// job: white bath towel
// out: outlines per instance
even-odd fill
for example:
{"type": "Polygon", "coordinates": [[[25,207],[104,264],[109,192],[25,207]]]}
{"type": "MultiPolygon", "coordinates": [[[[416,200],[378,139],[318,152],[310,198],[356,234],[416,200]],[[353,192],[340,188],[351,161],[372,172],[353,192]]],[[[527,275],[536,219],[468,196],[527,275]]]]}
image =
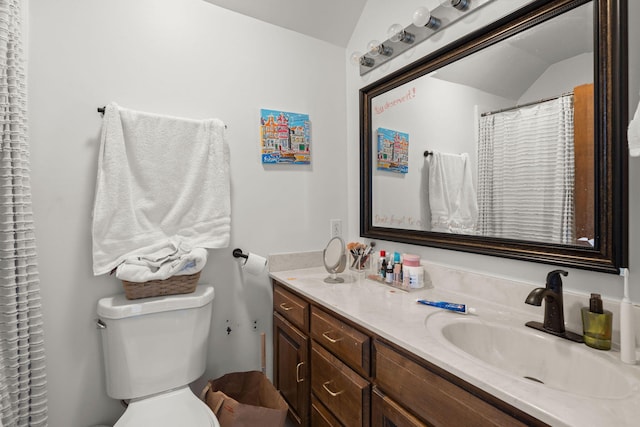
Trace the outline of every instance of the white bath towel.
{"type": "Polygon", "coordinates": [[[429,160],[429,202],[431,209],[432,231],[470,234],[474,233],[478,210],[475,190],[472,181],[472,174],[468,154],[464,153],[459,155],[455,154],[441,153],[434,151],[429,160]]]}
{"type": "Polygon", "coordinates": [[[636,157],[640,156],[640,103],[637,108],[634,116],[628,127],[628,140],[629,152],[630,156],[636,157]]]}
{"type": "Polygon", "coordinates": [[[142,258],[161,258],[176,251],[176,248],[227,248],[229,241],[230,217],[229,151],[225,139],[225,125],[218,119],[194,120],[163,116],[123,109],[112,103],[105,108],[101,138],[92,229],[93,241],[93,270],[95,275],[107,273],[127,259],[142,258]]]}

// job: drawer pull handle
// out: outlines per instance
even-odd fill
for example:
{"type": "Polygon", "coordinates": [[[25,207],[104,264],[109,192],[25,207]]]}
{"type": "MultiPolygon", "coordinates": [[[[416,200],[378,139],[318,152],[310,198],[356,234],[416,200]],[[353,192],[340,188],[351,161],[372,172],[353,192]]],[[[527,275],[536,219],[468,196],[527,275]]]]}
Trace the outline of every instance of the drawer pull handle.
{"type": "Polygon", "coordinates": [[[300,369],[303,364],[304,366],[304,362],[301,362],[297,364],[296,369],[296,382],[299,383],[304,381],[304,378],[301,378],[300,375],[300,369]]]}
{"type": "Polygon", "coordinates": [[[289,307],[285,304],[287,303],[281,303],[280,306],[284,311],[288,311],[293,309],[293,307],[289,307]]]}
{"type": "Polygon", "coordinates": [[[331,391],[328,387],[328,383],[329,384],[333,381],[331,380],[322,384],[322,387],[333,397],[335,397],[343,393],[345,391],[343,390],[336,392],[331,391]]]}
{"type": "Polygon", "coordinates": [[[330,342],[332,343],[336,343],[342,340],[343,339],[342,337],[335,339],[330,337],[328,334],[329,334],[333,331],[329,331],[322,333],[322,336],[330,342]]]}

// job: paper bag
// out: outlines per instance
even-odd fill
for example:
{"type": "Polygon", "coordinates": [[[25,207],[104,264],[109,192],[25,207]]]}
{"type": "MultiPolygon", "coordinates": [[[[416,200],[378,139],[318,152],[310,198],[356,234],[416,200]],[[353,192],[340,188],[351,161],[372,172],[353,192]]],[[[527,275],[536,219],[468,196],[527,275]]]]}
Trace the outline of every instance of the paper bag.
{"type": "Polygon", "coordinates": [[[262,372],[256,371],[229,373],[217,379],[209,381],[202,393],[201,398],[216,415],[221,427],[255,427],[259,426],[280,427],[284,426],[288,408],[287,404],[280,394],[262,372]]]}

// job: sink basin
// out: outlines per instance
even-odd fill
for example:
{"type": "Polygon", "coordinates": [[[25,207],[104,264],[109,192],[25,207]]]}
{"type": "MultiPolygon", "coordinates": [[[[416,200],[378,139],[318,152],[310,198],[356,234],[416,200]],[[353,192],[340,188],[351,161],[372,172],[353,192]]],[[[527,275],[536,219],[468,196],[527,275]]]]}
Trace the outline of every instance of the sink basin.
{"type": "Polygon", "coordinates": [[[438,313],[427,318],[427,329],[444,342],[474,359],[479,363],[520,379],[572,394],[595,398],[618,399],[624,398],[639,389],[637,382],[625,375],[621,366],[616,365],[609,355],[599,354],[597,350],[528,328],[523,325],[505,325],[485,321],[478,317],[465,317],[448,313],[438,313]]]}

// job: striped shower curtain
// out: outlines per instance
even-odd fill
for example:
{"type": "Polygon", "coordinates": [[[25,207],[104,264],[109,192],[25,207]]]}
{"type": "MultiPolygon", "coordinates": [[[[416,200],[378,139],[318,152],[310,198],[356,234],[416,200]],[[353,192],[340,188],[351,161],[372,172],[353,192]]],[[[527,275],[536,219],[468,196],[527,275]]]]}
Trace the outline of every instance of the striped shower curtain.
{"type": "Polygon", "coordinates": [[[517,109],[488,115],[481,117],[478,150],[478,234],[495,237],[575,245],[574,207],[574,178],[573,95],[565,95],[556,99],[517,109]]]}
{"type": "Polygon", "coordinates": [[[26,81],[22,40],[22,0],[0,0],[0,229],[0,426],[47,426],[47,406],[44,343],[39,288],[29,174],[29,157],[26,120],[26,81]]]}

